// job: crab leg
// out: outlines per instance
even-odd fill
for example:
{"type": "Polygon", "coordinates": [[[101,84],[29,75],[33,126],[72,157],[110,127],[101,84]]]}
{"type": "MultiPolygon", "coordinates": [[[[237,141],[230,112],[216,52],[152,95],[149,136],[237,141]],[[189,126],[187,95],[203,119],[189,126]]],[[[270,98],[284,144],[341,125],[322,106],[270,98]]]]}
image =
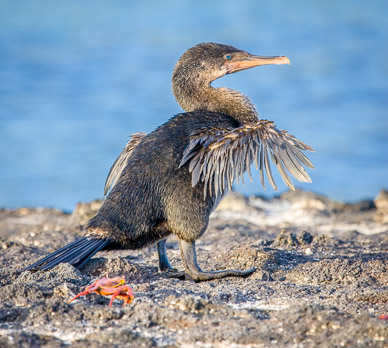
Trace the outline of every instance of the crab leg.
{"type": "Polygon", "coordinates": [[[90,293],[92,293],[92,292],[97,290],[97,288],[95,288],[95,286],[97,282],[97,280],[95,283],[87,287],[84,292],[82,292],[76,295],[75,297],[68,301],[68,303],[69,303],[81,296],[86,295],[90,293]]]}

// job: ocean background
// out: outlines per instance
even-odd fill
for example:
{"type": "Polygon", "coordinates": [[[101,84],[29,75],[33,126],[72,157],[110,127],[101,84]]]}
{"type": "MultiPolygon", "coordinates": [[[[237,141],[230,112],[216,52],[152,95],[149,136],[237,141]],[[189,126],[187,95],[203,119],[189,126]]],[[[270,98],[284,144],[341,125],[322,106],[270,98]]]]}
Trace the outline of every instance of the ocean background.
{"type": "MultiPolygon", "coordinates": [[[[76,203],[102,197],[104,183],[110,167],[132,133],[151,131],[181,110],[173,98],[170,82],[172,69],[180,55],[188,48],[200,42],[210,41],[229,44],[259,55],[287,55],[291,61],[291,66],[264,66],[224,77],[213,84],[237,89],[250,97],[256,105],[262,118],[274,120],[279,128],[285,129],[313,147],[317,151],[309,156],[316,168],[311,174],[312,184],[297,183],[297,187],[324,194],[334,199],[352,202],[376,196],[380,189],[388,186],[388,0],[318,1],[297,0],[293,1],[184,1],[180,0],[152,1],[4,1],[0,2],[0,208],[15,208],[23,206],[42,206],[73,210],[76,203]]],[[[283,192],[286,188],[277,175],[279,192],[275,192],[268,186],[265,192],[261,188],[259,174],[255,172],[254,182],[235,186],[235,190],[247,194],[264,194],[270,196],[283,192]]]]}

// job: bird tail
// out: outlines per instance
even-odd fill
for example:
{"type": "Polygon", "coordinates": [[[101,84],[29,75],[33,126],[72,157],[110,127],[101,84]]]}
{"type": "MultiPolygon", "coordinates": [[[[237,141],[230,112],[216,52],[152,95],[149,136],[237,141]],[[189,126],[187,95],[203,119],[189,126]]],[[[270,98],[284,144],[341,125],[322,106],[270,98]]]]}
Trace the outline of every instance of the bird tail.
{"type": "Polygon", "coordinates": [[[56,266],[61,263],[69,263],[75,267],[80,268],[84,266],[91,258],[94,255],[109,244],[108,240],[84,237],[82,237],[62,248],[54,252],[39,260],[33,264],[22,270],[47,270],[52,268],[56,266]]]}

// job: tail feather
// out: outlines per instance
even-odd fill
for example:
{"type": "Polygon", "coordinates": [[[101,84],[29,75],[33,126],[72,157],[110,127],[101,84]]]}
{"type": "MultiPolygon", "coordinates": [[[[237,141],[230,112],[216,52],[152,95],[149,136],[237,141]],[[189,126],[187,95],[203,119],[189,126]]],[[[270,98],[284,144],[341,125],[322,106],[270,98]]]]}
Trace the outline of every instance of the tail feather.
{"type": "Polygon", "coordinates": [[[108,240],[99,239],[84,237],[82,237],[62,248],[50,254],[22,270],[47,270],[52,268],[56,266],[61,263],[69,263],[75,267],[80,268],[88,262],[92,256],[109,244],[108,240]]]}
{"type": "Polygon", "coordinates": [[[106,246],[106,245],[110,243],[108,241],[104,241],[104,243],[100,244],[94,249],[93,253],[90,253],[79,260],[74,266],[79,269],[83,267],[95,254],[106,246]]]}
{"type": "Polygon", "coordinates": [[[83,241],[87,242],[87,238],[84,237],[76,240],[73,242],[59,249],[34,263],[22,270],[26,270],[39,269],[37,267],[42,265],[53,259],[58,255],[63,254],[65,251],[70,249],[76,245],[78,245],[83,241]]]}
{"type": "Polygon", "coordinates": [[[87,240],[82,242],[78,245],[74,246],[70,249],[60,255],[49,261],[40,268],[43,270],[47,270],[52,268],[61,263],[69,263],[73,265],[75,263],[84,255],[94,250],[95,246],[100,240],[87,240]]]}

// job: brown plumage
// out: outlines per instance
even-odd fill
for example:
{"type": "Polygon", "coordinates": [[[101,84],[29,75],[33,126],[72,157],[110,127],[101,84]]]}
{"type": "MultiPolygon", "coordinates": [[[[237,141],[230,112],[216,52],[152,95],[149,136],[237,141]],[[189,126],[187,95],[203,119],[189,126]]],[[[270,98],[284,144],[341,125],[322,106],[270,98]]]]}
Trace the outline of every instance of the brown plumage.
{"type": "Polygon", "coordinates": [[[255,56],[231,46],[212,43],[204,43],[195,46],[184,53],[176,64],[172,78],[173,91],[177,101],[186,112],[176,116],[149,134],[137,133],[130,140],[111,168],[105,186],[105,194],[111,189],[99,212],[87,225],[85,236],[31,265],[26,269],[49,269],[62,262],[68,262],[80,268],[99,250],[121,248],[136,249],[157,242],[160,269],[166,271],[173,276],[186,276],[196,280],[205,280],[230,276],[247,276],[255,269],[243,271],[230,270],[216,271],[202,271],[196,260],[195,242],[206,230],[210,215],[224,195],[230,190],[234,181],[243,181],[243,175],[246,170],[251,178],[250,166],[253,162],[260,171],[260,178],[264,188],[264,172],[273,188],[277,189],[271,171],[270,159],[275,164],[287,186],[295,189],[287,172],[301,182],[312,182],[303,165],[313,169],[312,164],[302,152],[311,148],[285,131],[277,129],[272,121],[260,120],[253,103],[241,93],[224,87],[215,88],[210,85],[212,81],[227,74],[265,64],[289,64],[287,57],[267,57],[255,56]],[[166,250],[166,239],[172,233],[178,237],[185,272],[179,272],[172,268],[168,260],[166,250]]]}

